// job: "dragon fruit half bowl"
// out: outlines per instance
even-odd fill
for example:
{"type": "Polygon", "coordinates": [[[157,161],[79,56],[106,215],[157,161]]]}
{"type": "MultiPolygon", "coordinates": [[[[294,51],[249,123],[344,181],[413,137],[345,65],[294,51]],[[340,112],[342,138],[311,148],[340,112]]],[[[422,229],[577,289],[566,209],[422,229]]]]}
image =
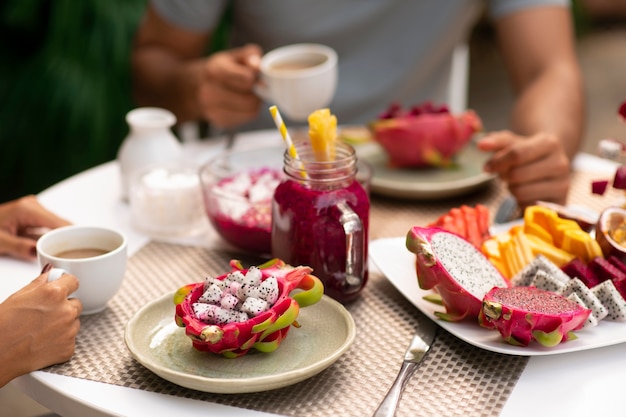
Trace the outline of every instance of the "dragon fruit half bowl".
{"type": "Polygon", "coordinates": [[[472,139],[475,133],[482,131],[482,121],[474,111],[469,110],[456,114],[451,113],[445,105],[437,106],[427,102],[412,107],[407,110],[403,109],[397,104],[393,104],[376,120],[369,123],[369,128],[373,138],[384,150],[388,157],[388,165],[393,168],[404,169],[421,169],[444,168],[453,166],[456,161],[456,157],[472,139]]]}
{"type": "Polygon", "coordinates": [[[284,148],[276,146],[241,150],[224,151],[210,160],[200,167],[199,174],[204,206],[208,220],[223,240],[236,249],[259,255],[271,253],[271,204],[275,188],[283,180],[282,163],[284,148]]]}
{"type": "Polygon", "coordinates": [[[287,336],[291,327],[301,327],[297,321],[300,309],[318,303],[323,296],[324,286],[308,266],[291,266],[276,257],[260,265],[246,268],[237,260],[230,260],[230,272],[181,287],[176,291],[173,301],[176,306],[175,321],[178,326],[185,328],[185,333],[191,340],[193,348],[201,352],[211,352],[231,359],[243,356],[252,351],[270,353],[276,350],[287,336]]]}

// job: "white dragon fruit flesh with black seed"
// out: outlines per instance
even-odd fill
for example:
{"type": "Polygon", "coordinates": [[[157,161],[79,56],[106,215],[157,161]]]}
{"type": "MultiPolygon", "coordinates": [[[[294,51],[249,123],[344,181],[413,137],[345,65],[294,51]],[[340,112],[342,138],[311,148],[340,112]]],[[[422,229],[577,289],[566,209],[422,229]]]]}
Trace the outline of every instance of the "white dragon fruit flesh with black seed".
{"type": "Polygon", "coordinates": [[[203,282],[188,285],[180,288],[174,296],[176,307],[175,321],[181,327],[185,327],[185,334],[191,338],[193,347],[201,351],[209,351],[233,358],[244,355],[252,348],[266,353],[275,350],[286,336],[291,326],[299,327],[297,319],[300,308],[314,304],[320,300],[323,294],[323,285],[319,279],[311,274],[311,268],[303,266],[293,267],[278,259],[273,259],[265,264],[245,270],[238,261],[231,261],[232,272],[214,278],[209,277],[203,282]],[[295,289],[301,290],[292,294],[295,289]]]}
{"type": "Polygon", "coordinates": [[[566,284],[569,280],[571,278],[555,264],[542,254],[539,254],[529,263],[525,266],[516,274],[511,279],[512,286],[530,286],[532,281],[540,271],[550,277],[550,283],[544,283],[547,285],[559,286],[556,281],[566,284]]]}
{"type": "Polygon", "coordinates": [[[564,296],[568,296],[571,294],[576,294],[584,304],[584,306],[592,311],[591,315],[595,317],[599,321],[605,318],[608,314],[608,310],[598,298],[591,289],[586,286],[579,278],[572,278],[566,285],[560,293],[564,296]]]}
{"type": "Polygon", "coordinates": [[[440,295],[446,311],[434,313],[441,319],[451,321],[458,321],[466,319],[476,320],[482,307],[482,300],[485,294],[494,287],[509,287],[509,283],[483,253],[468,241],[457,234],[434,227],[421,227],[415,226],[407,233],[406,246],[408,250],[416,254],[416,269],[419,286],[423,289],[431,289],[440,295]]]}
{"type": "Polygon", "coordinates": [[[545,257],[539,255],[510,280],[513,286],[532,286],[559,294],[592,311],[583,328],[594,327],[603,320],[614,321],[626,321],[626,301],[616,283],[620,283],[621,274],[626,273],[626,266],[615,257],[604,258],[595,257],[587,265],[580,258],[575,258],[561,268],[545,257]],[[589,283],[594,285],[589,287],[589,283]]]}
{"type": "Polygon", "coordinates": [[[606,280],[591,289],[593,293],[607,310],[606,320],[614,321],[626,321],[626,301],[615,286],[612,280],[606,280]]]}
{"type": "MultiPolygon", "coordinates": [[[[584,328],[594,327],[598,325],[599,322],[592,312],[588,317],[583,327],[584,328]]],[[[587,308],[586,304],[584,302],[576,292],[572,292],[571,294],[567,295],[567,298],[575,302],[579,305],[585,308],[587,308]]]]}
{"type": "Polygon", "coordinates": [[[525,287],[494,288],[485,295],[479,318],[480,325],[489,328],[496,328],[505,341],[513,345],[528,346],[533,340],[546,347],[552,347],[569,340],[577,338],[573,332],[582,328],[591,314],[590,310],[567,298],[562,295],[532,287],[525,287]]]}

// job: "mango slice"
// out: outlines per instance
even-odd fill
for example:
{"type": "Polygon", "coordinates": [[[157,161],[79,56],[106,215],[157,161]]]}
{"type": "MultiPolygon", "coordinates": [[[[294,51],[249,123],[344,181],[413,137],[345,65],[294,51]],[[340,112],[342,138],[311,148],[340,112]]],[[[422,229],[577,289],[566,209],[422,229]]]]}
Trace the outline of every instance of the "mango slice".
{"type": "Polygon", "coordinates": [[[596,257],[604,257],[599,243],[591,235],[582,229],[576,221],[559,217],[558,213],[552,209],[540,206],[529,206],[524,213],[524,224],[511,227],[507,232],[492,237],[481,246],[483,253],[500,269],[504,276],[511,278],[540,253],[559,267],[563,266],[576,257],[586,264],[596,257]]]}

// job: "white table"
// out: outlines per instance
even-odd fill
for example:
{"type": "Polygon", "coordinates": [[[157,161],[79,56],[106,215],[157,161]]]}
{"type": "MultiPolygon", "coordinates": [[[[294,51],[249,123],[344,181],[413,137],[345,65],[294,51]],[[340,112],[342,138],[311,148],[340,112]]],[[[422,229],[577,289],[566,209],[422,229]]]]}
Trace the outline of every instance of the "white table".
{"type": "MultiPolygon", "coordinates": [[[[600,349],[561,355],[532,357],[503,410],[501,416],[508,417],[535,415],[553,415],[584,416],[613,413],[623,408],[623,379],[626,366],[626,343],[600,349]]],[[[272,414],[258,412],[102,383],[39,371],[15,379],[13,383],[31,397],[53,411],[67,417],[174,415],[179,417],[216,416],[268,416],[272,414]]],[[[117,228],[127,234],[130,256],[149,241],[148,237],[135,231],[130,224],[130,209],[122,200],[118,164],[113,161],[83,172],[50,188],[39,195],[40,201],[48,208],[75,223],[101,225],[117,228]]],[[[36,262],[29,263],[0,257],[0,296],[2,300],[37,276],[40,270],[36,262]]],[[[615,168],[613,164],[589,155],[581,155],[575,159],[574,167],[611,175],[615,168]]],[[[218,152],[221,146],[214,146],[197,143],[186,144],[186,149],[197,164],[218,152]]],[[[278,144],[281,140],[274,132],[254,132],[241,138],[237,146],[243,146],[250,141],[278,144]]],[[[185,243],[210,247],[215,236],[209,227],[206,233],[193,238],[185,239],[185,243]]]]}

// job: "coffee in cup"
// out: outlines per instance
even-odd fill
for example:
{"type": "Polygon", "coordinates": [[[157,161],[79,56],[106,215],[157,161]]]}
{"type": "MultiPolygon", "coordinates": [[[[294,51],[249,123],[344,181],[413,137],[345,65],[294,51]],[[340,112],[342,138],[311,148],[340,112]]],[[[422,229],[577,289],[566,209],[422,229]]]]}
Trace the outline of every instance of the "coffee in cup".
{"type": "Polygon", "coordinates": [[[79,289],[70,296],[79,299],[83,305],[83,314],[93,314],[103,311],[121,286],[125,274],[127,257],[127,242],[125,236],[119,232],[108,228],[93,226],[71,225],[51,230],[40,237],[36,244],[39,263],[42,267],[49,263],[56,269],[55,274],[49,273],[49,280],[59,278],[63,272],[71,273],[79,279],[79,289]]]}
{"type": "Polygon", "coordinates": [[[59,258],[76,259],[89,258],[102,255],[108,252],[108,251],[100,249],[92,248],[77,248],[79,249],[74,249],[63,251],[54,255],[59,258]]]}

